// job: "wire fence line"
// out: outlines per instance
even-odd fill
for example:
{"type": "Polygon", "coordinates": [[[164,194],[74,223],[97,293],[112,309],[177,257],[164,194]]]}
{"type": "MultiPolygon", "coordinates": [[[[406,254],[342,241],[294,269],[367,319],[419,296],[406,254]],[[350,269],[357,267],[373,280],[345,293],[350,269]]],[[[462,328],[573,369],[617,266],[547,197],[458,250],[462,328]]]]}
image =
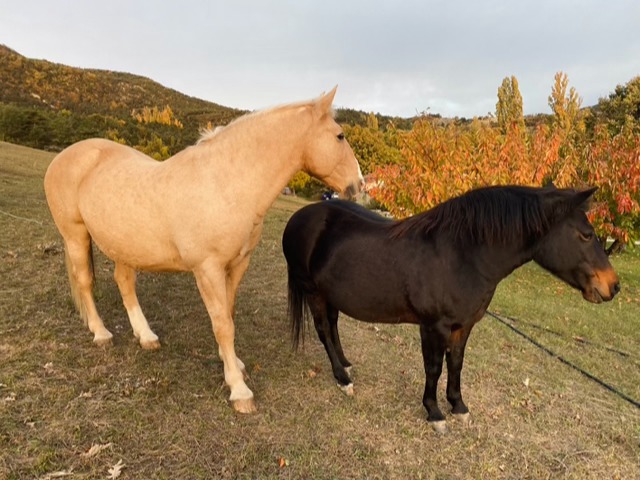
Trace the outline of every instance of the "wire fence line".
{"type": "MultiPolygon", "coordinates": [[[[522,337],[535,346],[557,360],[582,374],[582,375],[603,387],[639,409],[640,409],[640,401],[633,398],[618,389],[575,364],[542,344],[529,335],[513,325],[511,322],[523,322],[511,318],[498,315],[488,310],[486,314],[493,318],[513,331],[513,332],[522,337]]],[[[587,343],[587,344],[607,349],[624,357],[632,357],[634,355],[592,342],[587,343]]],[[[561,334],[527,322],[527,324],[560,336],[565,337],[561,334]]]]}

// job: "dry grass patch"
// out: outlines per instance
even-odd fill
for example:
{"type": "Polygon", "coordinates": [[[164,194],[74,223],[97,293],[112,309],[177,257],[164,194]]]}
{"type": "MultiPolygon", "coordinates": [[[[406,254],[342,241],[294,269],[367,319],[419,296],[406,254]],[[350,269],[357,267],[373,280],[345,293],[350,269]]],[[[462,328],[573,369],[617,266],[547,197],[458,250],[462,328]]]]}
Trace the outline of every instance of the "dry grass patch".
{"type": "MultiPolygon", "coordinates": [[[[481,321],[471,336],[463,376],[463,391],[474,420],[468,428],[452,422],[448,436],[438,436],[427,426],[421,401],[424,377],[417,329],[409,326],[375,326],[341,318],[344,349],[355,366],[355,397],[344,397],[335,386],[327,357],[318,341],[311,336],[300,353],[291,352],[286,314],[286,268],[279,241],[288,217],[300,204],[299,199],[279,199],[267,218],[265,233],[239,293],[236,316],[238,353],[248,367],[259,408],[257,415],[241,416],[230,408],[210,324],[191,274],[142,274],[139,279],[139,298],[153,329],[160,337],[162,348],[154,352],[142,351],[133,336],[112,276],[112,264],[100,254],[96,259],[98,308],[115,338],[111,349],[98,348],[74,311],[69,297],[59,238],[46,208],[41,180],[51,154],[0,143],[0,394],[0,479],[52,478],[59,473],[75,479],[108,477],[108,470],[122,460],[121,478],[309,478],[452,479],[577,478],[640,478],[640,417],[637,409],[529,344],[490,318],[481,321]]],[[[491,309],[562,332],[561,337],[531,330],[532,335],[639,399],[640,258],[635,254],[614,258],[624,290],[612,303],[593,307],[537,269],[526,267],[501,284],[491,309]],[[577,335],[630,352],[627,358],[574,342],[570,336],[577,335]]],[[[445,405],[443,381],[439,400],[445,405]]]]}

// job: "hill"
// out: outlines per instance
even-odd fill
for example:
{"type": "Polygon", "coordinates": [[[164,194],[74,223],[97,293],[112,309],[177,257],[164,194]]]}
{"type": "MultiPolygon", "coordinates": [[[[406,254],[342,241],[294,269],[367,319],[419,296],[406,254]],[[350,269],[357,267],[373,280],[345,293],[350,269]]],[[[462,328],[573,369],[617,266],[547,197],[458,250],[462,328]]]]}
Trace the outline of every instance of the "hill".
{"type": "Polygon", "coordinates": [[[222,124],[240,115],[243,111],[185,95],[145,77],[126,73],[102,70],[75,68],[43,60],[29,59],[0,44],[0,102],[28,107],[43,107],[55,110],[67,110],[82,114],[92,114],[113,115],[119,117],[129,117],[132,111],[154,106],[163,107],[168,105],[183,124],[205,123],[222,124]]]}
{"type": "MultiPolygon", "coordinates": [[[[77,68],[47,61],[27,58],[6,46],[0,44],[0,140],[51,150],[59,150],[80,139],[95,136],[111,138],[136,146],[158,151],[159,140],[166,149],[157,156],[167,156],[193,143],[196,139],[200,128],[207,125],[223,125],[246,112],[186,95],[162,85],[146,77],[127,73],[104,70],[77,68]]],[[[368,113],[350,109],[340,109],[336,115],[339,122],[352,125],[366,125],[368,113]]],[[[381,126],[385,126],[391,121],[400,128],[410,128],[412,120],[376,114],[381,126]]]]}
{"type": "Polygon", "coordinates": [[[223,125],[246,112],[185,95],[142,76],[112,71],[76,68],[43,60],[30,59],[0,44],[0,139],[33,147],[58,150],[82,138],[100,136],[126,142],[131,145],[157,149],[160,138],[166,156],[196,141],[199,128],[208,124],[223,125]]]}

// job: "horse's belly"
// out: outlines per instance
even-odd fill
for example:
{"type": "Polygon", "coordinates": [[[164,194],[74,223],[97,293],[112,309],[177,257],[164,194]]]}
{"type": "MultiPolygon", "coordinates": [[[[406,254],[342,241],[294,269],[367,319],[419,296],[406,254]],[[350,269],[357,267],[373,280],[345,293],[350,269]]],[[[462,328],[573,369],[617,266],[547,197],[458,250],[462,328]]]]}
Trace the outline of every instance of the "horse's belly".
{"type": "Polygon", "coordinates": [[[392,313],[379,311],[377,312],[353,312],[353,314],[345,311],[344,313],[355,319],[369,323],[398,324],[416,324],[420,323],[416,315],[411,312],[392,313]]]}
{"type": "Polygon", "coordinates": [[[91,232],[93,241],[103,253],[113,261],[126,264],[138,270],[155,271],[184,271],[188,269],[177,249],[169,243],[163,241],[159,238],[151,239],[140,236],[121,236],[113,232],[91,232]]]}
{"type": "Polygon", "coordinates": [[[340,290],[340,292],[334,292],[329,297],[329,302],[336,308],[347,315],[355,319],[371,323],[385,323],[389,324],[408,323],[417,324],[419,320],[412,309],[408,306],[401,299],[393,298],[383,294],[377,295],[369,295],[361,293],[357,295],[346,290],[340,290]]]}

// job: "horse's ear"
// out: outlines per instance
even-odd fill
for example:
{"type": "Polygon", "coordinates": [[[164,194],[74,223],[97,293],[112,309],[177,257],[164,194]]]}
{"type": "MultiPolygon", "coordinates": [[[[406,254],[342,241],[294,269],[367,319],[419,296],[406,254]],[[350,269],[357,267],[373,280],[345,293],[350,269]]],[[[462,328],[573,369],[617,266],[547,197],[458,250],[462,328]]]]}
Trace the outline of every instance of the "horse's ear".
{"type": "Polygon", "coordinates": [[[549,179],[543,183],[543,187],[547,188],[556,189],[557,189],[556,185],[554,183],[551,179],[549,179]]]}
{"type": "Polygon", "coordinates": [[[331,91],[327,93],[322,95],[316,102],[316,111],[321,114],[324,114],[329,112],[332,106],[333,102],[338,86],[336,85],[331,91]]]}
{"type": "Polygon", "coordinates": [[[589,208],[589,202],[594,193],[598,190],[598,187],[592,187],[578,192],[577,191],[574,202],[576,206],[578,206],[586,210],[589,208]]]}
{"type": "Polygon", "coordinates": [[[585,211],[589,209],[589,201],[593,194],[597,189],[597,187],[580,191],[576,191],[571,189],[559,189],[553,188],[544,192],[543,197],[543,207],[546,214],[546,218],[552,223],[561,220],[579,208],[585,211]]]}

